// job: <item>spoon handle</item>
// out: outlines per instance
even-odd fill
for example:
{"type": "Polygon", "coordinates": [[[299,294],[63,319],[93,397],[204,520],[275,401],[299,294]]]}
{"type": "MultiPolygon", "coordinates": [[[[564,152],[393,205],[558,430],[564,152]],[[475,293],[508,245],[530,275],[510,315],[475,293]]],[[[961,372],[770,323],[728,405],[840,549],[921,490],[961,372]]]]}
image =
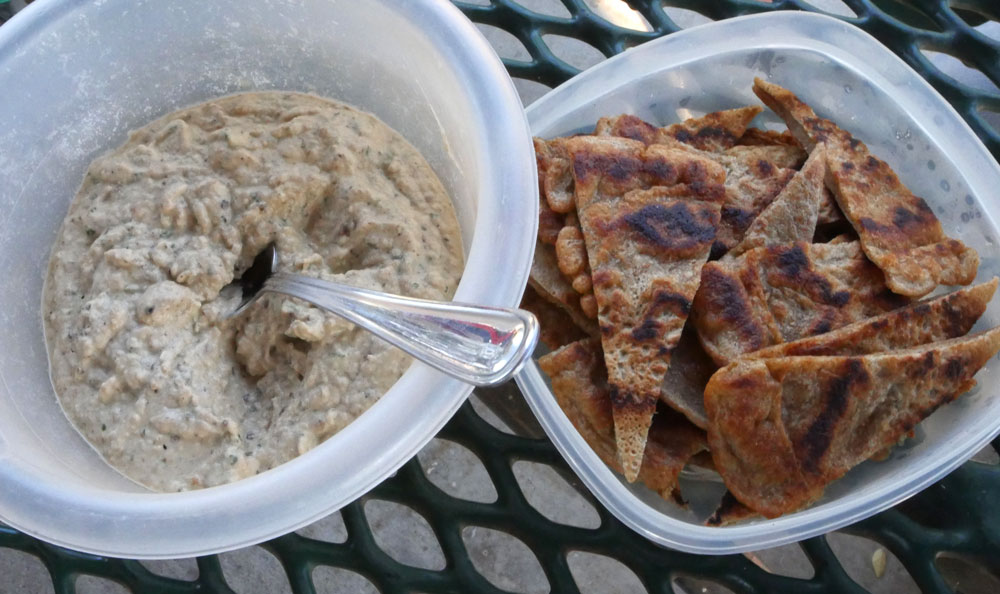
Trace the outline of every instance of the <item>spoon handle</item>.
{"type": "Polygon", "coordinates": [[[479,386],[497,385],[511,378],[533,351],[538,335],[538,322],[534,315],[523,310],[433,301],[399,296],[343,285],[308,277],[276,271],[265,283],[262,290],[298,297],[364,328],[423,362],[457,379],[479,386]]]}

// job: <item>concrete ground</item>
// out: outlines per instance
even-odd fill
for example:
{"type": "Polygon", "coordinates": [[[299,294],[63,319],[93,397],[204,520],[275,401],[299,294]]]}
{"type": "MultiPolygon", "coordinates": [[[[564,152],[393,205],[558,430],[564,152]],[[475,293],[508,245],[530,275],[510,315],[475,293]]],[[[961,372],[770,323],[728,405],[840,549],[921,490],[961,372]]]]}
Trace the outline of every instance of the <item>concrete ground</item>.
{"type": "MultiPolygon", "coordinates": [[[[466,530],[465,540],[476,568],[500,589],[521,593],[545,593],[549,589],[540,565],[525,545],[503,533],[479,528],[466,530]]],[[[427,523],[407,507],[375,501],[365,509],[379,545],[400,562],[424,568],[443,568],[445,559],[427,523]]],[[[830,544],[852,578],[875,594],[908,594],[920,591],[896,558],[872,541],[838,533],[829,535],[830,544]],[[871,559],[879,551],[886,556],[885,571],[877,576],[871,559]]],[[[449,493],[473,500],[491,501],[496,494],[480,461],[467,450],[450,442],[435,439],[418,455],[422,466],[431,479],[449,493]]],[[[596,527],[598,514],[577,491],[548,467],[521,463],[514,469],[530,503],[553,520],[583,527],[596,527]]],[[[259,546],[220,555],[227,582],[240,594],[275,594],[292,592],[279,562],[259,546]]],[[[615,560],[587,553],[573,552],[568,559],[576,581],[584,593],[628,593],[644,591],[636,575],[615,560]]],[[[44,567],[35,556],[0,547],[0,594],[38,594],[55,592],[44,567]]],[[[807,578],[814,570],[797,544],[754,553],[750,558],[774,573],[807,578]]],[[[376,591],[370,582],[351,572],[320,567],[312,574],[318,591],[331,594],[352,594],[376,591]]],[[[585,68],[603,59],[600,53],[586,44],[567,38],[550,38],[552,50],[576,67],[585,68]]],[[[976,88],[995,88],[985,77],[944,54],[928,53],[932,61],[954,77],[976,88]]],[[[619,0],[587,0],[590,4],[619,25],[642,28],[645,22],[619,0]]],[[[952,573],[952,582],[965,593],[996,592],[1000,584],[958,566],[952,573]]],[[[346,531],[339,513],[299,531],[309,537],[336,542],[346,541],[346,531]]],[[[527,58],[527,52],[512,36],[496,28],[482,26],[483,31],[502,57],[527,58]]],[[[145,563],[155,573],[182,579],[193,579],[198,573],[193,559],[145,563]]],[[[126,593],[126,588],[107,580],[84,576],[75,583],[78,594],[126,593]]],[[[726,592],[714,584],[690,580],[675,583],[675,591],[686,594],[726,592]]],[[[520,0],[527,8],[548,14],[569,15],[559,0],[520,0]]],[[[683,28],[709,21],[692,11],[667,8],[668,14],[683,28]]],[[[514,81],[526,105],[546,92],[548,88],[531,82],[514,81]]],[[[835,14],[853,14],[840,0],[812,0],[814,5],[835,14]]],[[[981,28],[985,34],[1000,39],[1000,23],[988,23],[981,28]]],[[[503,423],[480,404],[476,408],[498,425],[503,423]]],[[[23,0],[12,0],[15,10],[23,7],[23,0]]]]}

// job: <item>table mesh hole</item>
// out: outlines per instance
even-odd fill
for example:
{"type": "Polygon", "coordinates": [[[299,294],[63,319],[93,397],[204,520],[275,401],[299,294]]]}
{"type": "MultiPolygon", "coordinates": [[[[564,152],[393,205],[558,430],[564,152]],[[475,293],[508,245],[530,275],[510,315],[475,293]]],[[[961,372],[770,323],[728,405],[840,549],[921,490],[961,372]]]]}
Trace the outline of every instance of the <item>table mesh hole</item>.
{"type": "Polygon", "coordinates": [[[1000,88],[983,73],[977,69],[966,64],[959,59],[949,54],[925,49],[920,49],[921,53],[941,72],[949,72],[947,76],[956,82],[981,91],[1000,94],[1000,88]]]}
{"type": "Polygon", "coordinates": [[[935,564],[945,580],[955,591],[964,594],[995,594],[1000,591],[1000,572],[1000,568],[995,568],[995,573],[992,573],[980,563],[968,560],[959,555],[945,552],[938,554],[935,560],[935,564]]]}
{"type": "Polygon", "coordinates": [[[669,6],[663,8],[665,14],[680,28],[687,28],[713,22],[713,19],[694,10],[684,8],[669,6]]]}
{"type": "Polygon", "coordinates": [[[937,24],[932,16],[925,12],[908,0],[876,0],[873,2],[879,8],[895,18],[912,27],[932,31],[942,31],[942,28],[937,24]]]}
{"type": "Polygon", "coordinates": [[[611,0],[602,2],[592,3],[592,5],[596,4],[595,9],[596,15],[603,20],[616,26],[637,31],[649,31],[652,29],[648,21],[637,11],[628,6],[623,0],[611,0]]]}
{"type": "Polygon", "coordinates": [[[466,526],[462,532],[462,538],[468,553],[468,557],[476,570],[493,585],[502,590],[523,594],[543,594],[550,591],[550,587],[538,559],[527,545],[519,539],[504,532],[479,526],[466,526]]]}
{"type": "Polygon", "coordinates": [[[140,562],[144,567],[154,574],[164,577],[186,581],[194,581],[198,579],[199,573],[197,562],[195,558],[184,558],[182,559],[158,560],[145,560],[140,562]]]}
{"type": "Polygon", "coordinates": [[[475,413],[482,419],[496,429],[504,433],[511,435],[519,435],[509,425],[488,407],[478,396],[474,391],[472,398],[471,396],[469,400],[475,413]]]}
{"type": "Polygon", "coordinates": [[[529,61],[531,57],[527,49],[521,41],[514,35],[502,29],[491,25],[481,24],[477,24],[476,26],[493,47],[497,54],[502,58],[525,61],[529,61]]]}
{"type": "Polygon", "coordinates": [[[1000,454],[991,446],[986,446],[975,455],[972,459],[974,461],[985,464],[996,465],[1000,464],[1000,454]]]}
{"type": "Polygon", "coordinates": [[[995,107],[987,106],[979,106],[977,109],[979,114],[994,133],[1000,134],[1000,105],[995,107]]]}
{"type": "Polygon", "coordinates": [[[978,27],[992,20],[996,21],[1000,20],[1000,5],[989,6],[985,3],[976,3],[965,0],[950,0],[948,3],[952,10],[967,24],[973,27],[978,27]]]}
{"type": "Polygon", "coordinates": [[[264,549],[258,546],[226,552],[219,555],[219,560],[225,580],[231,588],[239,594],[257,592],[267,592],[271,594],[291,593],[292,591],[283,568],[276,557],[264,549]]]}
{"type": "Polygon", "coordinates": [[[497,500],[497,492],[483,463],[474,453],[464,446],[448,440],[435,438],[419,452],[418,459],[424,474],[432,483],[447,494],[453,497],[481,503],[491,503],[497,500]]]}
{"type": "Polygon", "coordinates": [[[537,511],[551,521],[571,526],[594,529],[601,525],[600,517],[596,509],[551,466],[531,462],[517,461],[512,468],[519,487],[527,500],[537,511]]]}
{"type": "Polygon", "coordinates": [[[715,581],[681,575],[672,579],[670,583],[673,594],[735,594],[733,590],[715,581]]]}
{"type": "Polygon", "coordinates": [[[572,16],[568,9],[562,3],[557,0],[516,0],[514,3],[523,7],[537,14],[547,16],[562,18],[568,18],[572,16]]]}
{"type": "Polygon", "coordinates": [[[594,65],[604,60],[605,56],[598,49],[587,43],[576,38],[550,34],[542,36],[543,41],[556,56],[572,66],[582,70],[594,65]]]}
{"type": "Polygon", "coordinates": [[[994,20],[986,21],[975,27],[978,32],[996,41],[1000,41],[1000,22],[994,20]]]}
{"type": "Polygon", "coordinates": [[[436,536],[425,518],[406,505],[373,499],[366,502],[364,507],[365,515],[376,543],[383,551],[399,563],[415,567],[432,570],[443,570],[446,565],[445,557],[436,536]]]}
{"type": "Polygon", "coordinates": [[[899,560],[889,549],[870,539],[838,532],[827,534],[826,539],[841,565],[848,576],[872,594],[919,594],[920,589],[899,560]],[[885,560],[885,569],[880,578],[876,576],[873,557],[878,549],[884,550],[885,560]]]}
{"type": "Polygon", "coordinates": [[[816,0],[808,1],[802,3],[815,9],[820,12],[836,16],[855,18],[859,15],[841,0],[816,0]]]}
{"type": "Polygon", "coordinates": [[[379,594],[379,590],[371,581],[359,574],[342,568],[326,566],[318,566],[313,570],[311,575],[313,584],[317,594],[379,594]]]}
{"type": "Polygon", "coordinates": [[[54,588],[47,569],[40,559],[34,555],[18,550],[4,547],[0,547],[0,584],[0,591],[13,584],[23,591],[40,594],[54,593],[54,588]]]}
{"type": "Polygon", "coordinates": [[[543,96],[551,90],[551,87],[538,82],[525,79],[518,78],[514,80],[514,84],[523,104],[527,106],[543,96]]]}
{"type": "Polygon", "coordinates": [[[566,558],[574,581],[582,594],[604,594],[610,592],[618,592],[639,593],[647,591],[637,575],[624,564],[615,559],[602,555],[580,551],[570,551],[566,558]]]}
{"type": "Polygon", "coordinates": [[[815,574],[815,568],[798,544],[791,544],[746,554],[748,559],[770,573],[801,579],[811,579],[815,574]]]}
{"type": "Polygon", "coordinates": [[[75,579],[74,586],[75,594],[128,594],[133,591],[121,584],[112,580],[91,575],[80,575],[75,579]]]}
{"type": "Polygon", "coordinates": [[[320,541],[338,544],[347,542],[348,538],[348,533],[342,516],[339,512],[335,512],[297,531],[298,534],[304,537],[320,541]]]}

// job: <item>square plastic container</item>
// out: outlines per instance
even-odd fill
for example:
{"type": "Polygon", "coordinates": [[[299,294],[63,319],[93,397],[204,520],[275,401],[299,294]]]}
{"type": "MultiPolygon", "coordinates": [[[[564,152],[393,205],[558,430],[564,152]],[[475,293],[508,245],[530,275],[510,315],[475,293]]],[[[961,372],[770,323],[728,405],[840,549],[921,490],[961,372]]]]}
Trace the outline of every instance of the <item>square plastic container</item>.
{"type": "Polygon", "coordinates": [[[531,261],[537,218],[537,187],[529,130],[520,101],[500,61],[476,28],[446,0],[212,0],[204,2],[167,2],[155,0],[48,0],[32,4],[0,29],[0,265],[5,273],[0,286],[0,521],[47,541],[88,552],[138,558],[191,557],[249,545],[295,530],[356,499],[416,454],[462,404],[472,388],[415,363],[382,399],[347,428],[304,455],[258,476],[220,487],[175,494],[149,493],[116,473],[76,433],[60,410],[49,380],[41,316],[41,291],[51,244],[91,159],[123,143],[128,132],[178,108],[234,92],[275,89],[308,92],[340,100],[377,115],[417,147],[439,176],[455,203],[466,249],[466,266],[455,300],[510,306],[520,301],[531,261]]]}
{"type": "MultiPolygon", "coordinates": [[[[829,118],[864,141],[876,155],[888,162],[910,189],[928,201],[949,235],[958,237],[980,252],[979,282],[1000,273],[997,220],[1000,210],[994,196],[1000,185],[1000,168],[961,117],[914,71],[867,33],[833,18],[802,12],[778,12],[728,20],[692,28],[642,45],[595,66],[539,99],[527,111],[533,135],[549,138],[591,130],[599,117],[627,113],[664,125],[720,109],[761,104],[750,88],[755,75],[792,89],[822,117],[829,118]]],[[[725,554],[773,547],[828,532],[884,510],[938,480],[984,447],[1000,430],[999,367],[995,358],[977,375],[979,386],[919,424],[916,437],[895,448],[887,461],[863,463],[827,488],[825,496],[807,509],[772,520],[758,519],[728,527],[703,526],[725,488],[715,473],[684,472],[680,485],[691,506],[686,510],[670,504],[642,486],[629,484],[599,461],[559,408],[543,375],[532,361],[517,380],[547,434],[591,491],[618,519],[657,544],[694,553],[725,554]]],[[[1000,308],[991,305],[973,332],[1000,324],[1000,308]]],[[[766,127],[784,128],[775,115],[766,110],[757,123],[766,127]]]]}

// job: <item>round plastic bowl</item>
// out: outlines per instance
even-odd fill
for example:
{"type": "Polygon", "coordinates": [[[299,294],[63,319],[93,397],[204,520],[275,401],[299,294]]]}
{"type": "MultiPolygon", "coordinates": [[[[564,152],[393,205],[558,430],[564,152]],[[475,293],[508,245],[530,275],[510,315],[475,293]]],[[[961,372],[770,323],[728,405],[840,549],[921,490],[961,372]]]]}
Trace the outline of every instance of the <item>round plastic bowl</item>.
{"type": "Polygon", "coordinates": [[[140,558],[196,556],[253,544],[299,528],[335,510],[366,492],[414,455],[454,413],[472,389],[415,363],[380,401],[346,429],[303,456],[263,474],[225,486],[176,494],[152,494],[118,475],[82,439],[63,416],[50,385],[40,314],[40,297],[50,244],[91,159],[123,142],[128,132],[170,111],[217,96],[243,91],[277,89],[309,92],[338,99],[376,114],[421,150],[453,197],[465,240],[467,264],[455,300],[510,306],[518,302],[529,271],[536,225],[537,191],[529,130],[513,85],[489,45],[459,11],[445,1],[307,0],[296,1],[240,0],[182,3],[141,0],[50,0],[32,5],[0,29],[0,258],[5,273],[0,293],[0,518],[19,530],[65,547],[107,555],[140,558]]]}

